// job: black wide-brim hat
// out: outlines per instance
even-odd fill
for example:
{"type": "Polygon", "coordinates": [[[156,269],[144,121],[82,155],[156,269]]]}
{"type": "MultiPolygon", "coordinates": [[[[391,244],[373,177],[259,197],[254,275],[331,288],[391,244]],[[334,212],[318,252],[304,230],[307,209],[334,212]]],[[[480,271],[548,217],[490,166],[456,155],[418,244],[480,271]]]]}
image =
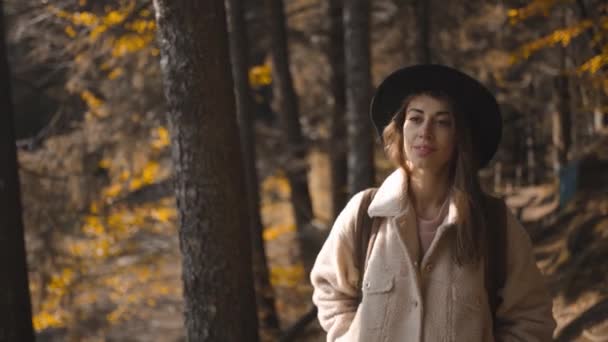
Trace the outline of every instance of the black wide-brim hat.
{"type": "Polygon", "coordinates": [[[407,67],[397,70],[384,79],[377,89],[371,104],[370,115],[373,123],[381,139],[384,128],[389,124],[393,117],[401,107],[405,98],[410,95],[425,91],[441,91],[445,93],[454,101],[459,110],[463,112],[471,130],[473,147],[477,155],[480,168],[487,166],[497,150],[502,135],[502,120],[499,106],[493,94],[483,85],[478,81],[462,72],[450,67],[436,64],[421,64],[407,67]]]}

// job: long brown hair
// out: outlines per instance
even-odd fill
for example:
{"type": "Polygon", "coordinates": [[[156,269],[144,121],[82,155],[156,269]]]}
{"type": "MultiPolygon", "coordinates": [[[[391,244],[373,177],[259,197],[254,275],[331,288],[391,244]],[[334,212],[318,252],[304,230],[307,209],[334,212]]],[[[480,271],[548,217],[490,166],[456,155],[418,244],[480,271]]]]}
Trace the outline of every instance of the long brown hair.
{"type": "Polygon", "coordinates": [[[438,100],[446,101],[451,108],[454,118],[457,145],[455,149],[455,154],[451,162],[449,175],[452,188],[452,194],[458,213],[458,218],[456,230],[456,237],[454,243],[455,252],[454,257],[457,264],[461,265],[469,263],[475,263],[483,259],[487,253],[483,245],[487,241],[488,237],[484,207],[484,194],[481,188],[477,172],[479,163],[472,144],[470,129],[470,125],[467,121],[467,117],[452,98],[442,91],[425,91],[409,95],[404,100],[401,106],[383,132],[383,138],[384,148],[388,158],[397,166],[403,168],[407,173],[406,160],[404,148],[403,126],[406,118],[407,107],[414,98],[421,95],[426,95],[438,100]]]}

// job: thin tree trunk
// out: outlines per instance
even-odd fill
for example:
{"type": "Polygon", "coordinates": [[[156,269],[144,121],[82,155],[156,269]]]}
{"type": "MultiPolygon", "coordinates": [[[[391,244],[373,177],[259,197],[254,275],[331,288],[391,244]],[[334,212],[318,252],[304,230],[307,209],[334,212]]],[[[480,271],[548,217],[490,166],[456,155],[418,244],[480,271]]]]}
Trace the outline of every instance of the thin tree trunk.
{"type": "Polygon", "coordinates": [[[417,58],[419,63],[429,64],[432,60],[430,44],[430,0],[414,0],[414,10],[416,21],[417,31],[417,58]]]}
{"type": "Polygon", "coordinates": [[[0,341],[33,341],[34,339],[27,267],[19,183],[14,128],[9,71],[4,31],[3,1],[0,1],[0,109],[0,163],[0,267],[1,271],[0,276],[0,341]]]}
{"type": "Polygon", "coordinates": [[[347,184],[347,155],[345,109],[346,111],[344,44],[343,15],[343,0],[329,0],[328,11],[330,21],[328,50],[328,57],[331,71],[330,82],[331,94],[333,98],[333,110],[331,118],[330,149],[329,147],[331,173],[333,218],[336,218],[345,205],[348,197],[347,184]]]}
{"type": "MultiPolygon", "coordinates": [[[[554,164],[555,173],[557,172],[566,164],[571,145],[571,129],[569,79],[566,73],[567,65],[567,47],[561,47],[560,51],[561,73],[557,77],[556,82],[558,101],[557,109],[553,114],[553,141],[555,149],[554,164]]],[[[563,25],[566,26],[566,13],[563,9],[563,25]]]]}
{"type": "MultiPolygon", "coordinates": [[[[525,143],[526,166],[527,172],[527,185],[533,185],[538,182],[537,175],[539,172],[539,166],[537,160],[538,153],[537,152],[537,141],[534,133],[537,131],[538,121],[538,117],[534,116],[527,119],[524,119],[526,123],[524,129],[526,138],[525,143]]],[[[533,79],[528,88],[528,92],[529,96],[534,97],[537,87],[536,79],[533,79]]]]}
{"type": "Polygon", "coordinates": [[[373,136],[368,111],[371,94],[370,45],[370,5],[369,0],[350,0],[345,2],[344,9],[346,84],[347,125],[348,157],[348,191],[352,195],[373,185],[374,181],[373,148],[373,136]]]}
{"type": "Polygon", "coordinates": [[[297,225],[300,233],[313,217],[311,200],[308,187],[307,174],[306,145],[301,130],[297,98],[294,89],[289,64],[289,58],[287,42],[286,22],[284,12],[283,0],[266,0],[267,9],[269,13],[269,21],[272,45],[273,79],[276,84],[277,96],[279,100],[279,114],[281,123],[285,136],[287,151],[290,158],[285,170],[291,187],[291,196],[297,225]]]}
{"type": "Polygon", "coordinates": [[[252,117],[253,101],[250,94],[248,78],[248,47],[247,32],[242,0],[226,0],[229,26],[232,69],[233,77],[235,81],[235,91],[241,143],[246,180],[249,218],[252,242],[253,272],[259,316],[262,331],[271,335],[274,341],[278,338],[280,332],[278,318],[275,307],[274,292],[269,280],[269,275],[266,258],[264,241],[262,236],[263,230],[260,214],[260,204],[258,178],[255,161],[256,161],[255,137],[253,129],[254,122],[252,117]]]}
{"type": "Polygon", "coordinates": [[[535,143],[534,136],[535,122],[536,118],[534,118],[525,128],[526,139],[525,144],[526,155],[527,173],[527,185],[534,185],[537,183],[536,176],[537,169],[535,151],[535,143]]]}
{"type": "Polygon", "coordinates": [[[570,107],[568,87],[568,76],[564,75],[560,75],[557,79],[557,92],[559,97],[557,109],[553,113],[553,141],[555,149],[554,166],[557,171],[564,166],[568,159],[568,154],[571,142],[570,133],[571,120],[570,115],[570,107]]]}
{"type": "Polygon", "coordinates": [[[258,333],[251,261],[251,246],[246,199],[242,196],[245,186],[242,159],[238,138],[233,82],[231,76],[224,0],[190,1],[155,0],[165,94],[168,104],[172,144],[172,154],[175,170],[175,192],[180,216],[179,233],[183,262],[183,274],[186,328],[188,341],[258,341],[258,333]]]}

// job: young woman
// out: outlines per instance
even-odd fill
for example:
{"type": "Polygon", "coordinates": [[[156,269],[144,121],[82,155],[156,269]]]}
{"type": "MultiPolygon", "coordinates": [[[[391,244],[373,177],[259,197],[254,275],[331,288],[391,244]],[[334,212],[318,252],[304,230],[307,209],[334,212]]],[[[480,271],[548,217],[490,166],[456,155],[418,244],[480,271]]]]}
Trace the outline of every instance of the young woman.
{"type": "Polygon", "coordinates": [[[362,208],[367,191],[355,195],[339,215],[312,269],[313,298],[321,325],[327,332],[327,341],[456,341],[460,342],[513,341],[530,342],[551,340],[555,325],[552,315],[552,301],[534,259],[531,242],[525,230],[510,212],[498,218],[486,205],[488,197],[481,190],[477,171],[488,163],[497,149],[501,134],[501,116],[495,97],[476,80],[454,69],[438,65],[419,65],[398,70],[383,81],[372,100],[371,117],[381,137],[388,157],[398,168],[379,186],[367,208],[362,208]],[[359,210],[366,210],[378,229],[368,247],[366,263],[363,267],[358,265],[355,256],[355,231],[359,210]],[[503,280],[495,294],[488,292],[488,275],[496,265],[488,262],[492,249],[487,246],[502,246],[504,256],[499,278],[503,280]],[[495,305],[490,304],[494,295],[501,299],[495,305]],[[505,233],[497,234],[501,225],[505,233]],[[361,271],[363,283],[358,286],[361,271]]]}

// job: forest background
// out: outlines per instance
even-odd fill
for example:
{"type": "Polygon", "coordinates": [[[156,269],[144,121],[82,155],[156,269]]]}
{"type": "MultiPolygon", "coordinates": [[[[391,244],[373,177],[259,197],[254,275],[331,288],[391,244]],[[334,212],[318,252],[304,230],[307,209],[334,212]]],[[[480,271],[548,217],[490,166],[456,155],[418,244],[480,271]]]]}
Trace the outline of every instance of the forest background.
{"type": "MultiPolygon", "coordinates": [[[[195,132],[177,130],[180,123],[167,116],[180,100],[173,99],[167,63],[160,60],[169,51],[210,61],[209,54],[181,49],[180,34],[208,49],[230,46],[232,72],[200,81],[202,102],[210,89],[235,84],[236,93],[224,116],[237,123],[234,130],[214,132],[240,144],[237,164],[225,163],[240,170],[237,191],[247,212],[242,236],[254,251],[240,261],[254,279],[259,333],[261,340],[325,340],[313,316],[308,270],[337,213],[352,194],[380,182],[392,169],[374,136],[366,114],[374,87],[395,68],[416,63],[442,63],[470,73],[493,90],[501,105],[504,125],[501,148],[491,164],[480,173],[486,190],[503,196],[533,237],[538,262],[554,294],[554,315],[558,323],[555,340],[603,341],[608,339],[608,266],[602,262],[608,255],[608,4],[598,0],[466,1],[377,0],[366,1],[314,0],[231,0],[205,8],[229,16],[217,26],[230,32],[199,32],[186,24],[172,41],[171,6],[163,1],[133,0],[60,1],[3,0],[6,49],[10,71],[11,100],[16,143],[33,328],[38,341],[158,340],[176,341],[191,337],[196,310],[183,303],[197,292],[188,292],[188,275],[197,272],[196,257],[213,264],[218,256],[204,250],[196,256],[185,241],[197,234],[186,228],[189,205],[178,205],[185,172],[170,149],[201,148],[211,155],[220,147],[194,143],[195,132]]],[[[212,125],[191,128],[212,137],[212,125]]],[[[191,15],[206,24],[214,19],[200,13],[191,15]]],[[[4,238],[13,226],[0,224],[4,238]]],[[[235,238],[228,229],[225,238],[235,238]]],[[[196,97],[198,89],[187,90],[196,97]]]]}

